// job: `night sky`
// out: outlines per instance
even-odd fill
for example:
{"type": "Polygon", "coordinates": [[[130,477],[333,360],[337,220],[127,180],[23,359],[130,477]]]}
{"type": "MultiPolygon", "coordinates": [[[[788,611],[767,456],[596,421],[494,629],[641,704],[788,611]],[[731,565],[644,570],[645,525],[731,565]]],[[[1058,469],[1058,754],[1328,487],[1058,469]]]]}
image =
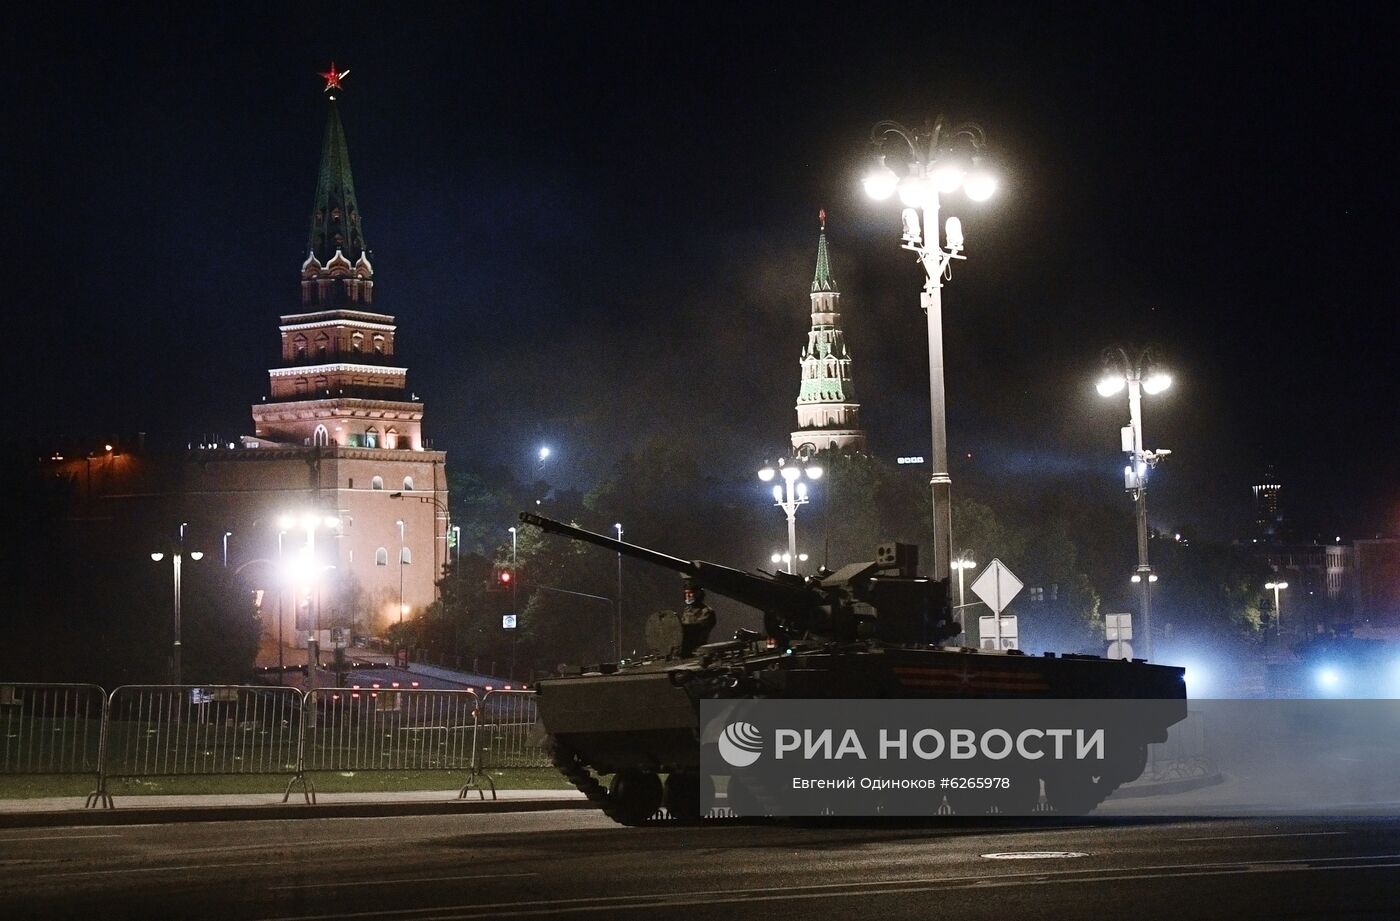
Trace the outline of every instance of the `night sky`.
{"type": "Polygon", "coordinates": [[[706,454],[716,475],[758,490],[752,470],[788,444],[820,209],[824,207],[863,418],[877,455],[928,454],[927,365],[918,294],[922,272],[898,245],[898,207],[866,200],[859,186],[876,120],[921,121],[938,113],[984,125],[1004,184],[984,206],[953,195],[944,211],[962,217],[969,246],[944,297],[954,488],[1057,480],[1091,500],[1123,502],[1118,434],[1127,402],[1094,393],[1101,350],[1115,343],[1156,343],[1177,385],[1146,405],[1147,446],[1174,450],[1154,480],[1153,523],[1234,538],[1248,530],[1250,483],[1272,464],[1285,485],[1286,511],[1305,535],[1360,537],[1400,530],[1396,462],[1396,136],[1395,23],[1382,4],[1315,5],[1316,16],[1280,15],[1280,6],[1154,4],[1154,12],[1063,4],[768,8],[517,4],[328,6],[236,3],[78,14],[62,4],[19,13],[6,40],[7,124],[0,152],[10,379],[20,388],[10,433],[28,439],[143,431],[167,442],[245,434],[277,353],[277,315],[295,311],[326,104],[317,75],[332,60],[351,71],[340,103],[374,265],[377,308],[396,315],[411,388],[427,401],[426,432],[457,466],[507,464],[523,478],[539,443],[557,451],[549,478],[584,488],[606,474],[619,451],[654,433],[706,454]]]}

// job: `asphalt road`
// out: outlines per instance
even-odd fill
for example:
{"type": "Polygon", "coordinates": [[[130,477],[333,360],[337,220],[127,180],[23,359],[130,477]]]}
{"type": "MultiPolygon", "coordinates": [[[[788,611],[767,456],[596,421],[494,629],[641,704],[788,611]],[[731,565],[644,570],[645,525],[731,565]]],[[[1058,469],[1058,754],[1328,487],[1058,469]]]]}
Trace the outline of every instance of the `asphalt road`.
{"type": "Polygon", "coordinates": [[[896,827],[769,824],[623,829],[588,811],[488,815],[0,830],[0,919],[315,919],[678,918],[696,921],[785,918],[880,919],[1083,919],[1400,918],[1400,819],[1341,818],[1184,821],[1154,819],[954,821],[896,827]],[[1082,856],[1032,859],[990,859],[985,854],[1019,852],[1073,852],[1082,856]]]}

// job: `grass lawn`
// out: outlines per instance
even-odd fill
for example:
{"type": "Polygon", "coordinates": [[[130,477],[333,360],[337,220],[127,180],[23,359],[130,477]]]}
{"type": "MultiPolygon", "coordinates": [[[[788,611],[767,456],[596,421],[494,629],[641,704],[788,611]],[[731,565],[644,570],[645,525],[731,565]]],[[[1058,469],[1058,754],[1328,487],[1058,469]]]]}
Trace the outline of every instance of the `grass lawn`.
{"type": "MultiPolygon", "coordinates": [[[[291,775],[222,775],[218,776],[180,776],[108,780],[109,792],[115,797],[147,795],[282,793],[291,775]]],[[[447,790],[459,787],[469,778],[466,771],[360,771],[356,772],[308,772],[316,791],[321,793],[447,790]]],[[[30,776],[0,776],[0,799],[83,796],[94,790],[96,775],[34,775],[30,776]]],[[[498,789],[560,790],[573,788],[556,769],[508,769],[488,772],[498,789]]]]}

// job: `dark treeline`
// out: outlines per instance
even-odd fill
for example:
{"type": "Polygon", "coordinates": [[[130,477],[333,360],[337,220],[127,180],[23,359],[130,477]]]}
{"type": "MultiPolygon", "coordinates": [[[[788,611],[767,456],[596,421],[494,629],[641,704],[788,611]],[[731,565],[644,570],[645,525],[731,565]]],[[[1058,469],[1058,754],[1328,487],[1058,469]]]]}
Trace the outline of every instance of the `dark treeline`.
{"type": "MultiPolygon", "coordinates": [[[[510,529],[525,508],[610,535],[621,522],[626,540],[690,559],[704,559],[746,569],[774,569],[770,554],[786,548],[785,518],[757,479],[740,483],[708,472],[720,466],[657,437],[632,451],[607,478],[587,493],[553,489],[547,481],[521,482],[503,470],[451,470],[452,521],[462,528],[462,554],[443,572],[441,600],[389,632],[391,641],[419,649],[435,661],[523,675],[612,658],[619,569],[616,554],[520,527],[515,540],[514,589],[501,588],[495,576],[513,563],[510,529]],[[517,613],[518,630],[502,629],[502,614],[517,613]]],[[[0,669],[7,679],[80,680],[108,684],[167,681],[172,631],[171,565],[150,560],[151,551],[170,546],[174,535],[125,533],[115,522],[72,518],[71,484],[45,480],[39,463],[9,458],[9,482],[24,484],[11,504],[5,561],[6,636],[0,647],[0,669]]],[[[1023,649],[1102,652],[1102,614],[1138,609],[1128,578],[1135,560],[1130,505],[1086,505],[1049,484],[1019,483],[1016,491],[966,488],[954,503],[955,544],[980,565],[968,574],[968,616],[984,614],[969,585],[994,556],[1006,563],[1028,586],[1007,611],[1018,616],[1023,649]]],[[[825,473],[798,514],[799,550],[810,556],[799,572],[870,558],[876,543],[890,538],[917,544],[926,569],[932,540],[925,472],[861,456],[818,456],[825,473]]],[[[1245,648],[1258,640],[1266,574],[1235,547],[1196,541],[1187,527],[1153,536],[1151,555],[1162,578],[1155,595],[1159,639],[1178,647],[1245,648]]],[[[251,591],[220,565],[184,565],[184,679],[202,682],[245,680],[255,658],[260,627],[251,591]]],[[[636,560],[622,560],[622,654],[643,649],[645,617],[682,604],[679,576],[636,560]]],[[[720,619],[716,637],[761,624],[757,612],[711,595],[720,619]]]]}
{"type": "MultiPolygon", "coordinates": [[[[453,518],[463,526],[464,553],[442,582],[442,600],[395,637],[450,662],[454,657],[504,672],[514,660],[516,674],[611,659],[619,565],[615,554],[521,527],[516,535],[514,591],[497,587],[495,575],[512,564],[511,527],[525,508],[611,536],[621,522],[626,540],[686,558],[711,560],[744,569],[774,569],[770,554],[786,548],[785,518],[758,481],[738,484],[710,476],[707,460],[655,438],[629,454],[604,482],[585,494],[552,490],[547,482],[520,483],[504,470],[452,473],[453,518]],[[502,613],[519,614],[516,632],[501,629],[502,613]]],[[[1103,652],[1102,614],[1139,608],[1128,578],[1136,561],[1131,506],[1087,505],[1051,483],[1022,483],[1014,490],[968,490],[954,503],[954,543],[980,565],[967,575],[967,612],[972,618],[989,612],[978,604],[969,586],[989,560],[1000,557],[1028,586],[1006,612],[1018,615],[1023,649],[1103,652]]],[[[799,572],[869,558],[878,542],[891,538],[918,544],[926,567],[931,553],[930,502],[925,472],[862,456],[820,456],[825,474],[798,515],[799,550],[810,557],[799,572]]],[[[1197,541],[1187,524],[1179,530],[1152,534],[1153,563],[1162,577],[1155,594],[1158,640],[1178,647],[1246,648],[1258,640],[1265,573],[1234,546],[1197,541]]],[[[622,560],[622,653],[644,648],[644,620],[657,609],[680,607],[680,578],[641,561],[622,560]]],[[[708,600],[719,612],[718,638],[741,626],[759,627],[757,612],[712,596],[708,600]]]]}

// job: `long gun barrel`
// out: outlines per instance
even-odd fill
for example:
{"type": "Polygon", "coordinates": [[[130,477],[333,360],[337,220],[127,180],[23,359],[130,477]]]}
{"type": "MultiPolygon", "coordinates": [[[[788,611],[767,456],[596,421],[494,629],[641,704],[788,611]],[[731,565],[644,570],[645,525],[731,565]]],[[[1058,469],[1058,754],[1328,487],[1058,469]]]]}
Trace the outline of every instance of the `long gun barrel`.
{"type": "Polygon", "coordinates": [[[634,558],[641,559],[686,575],[696,575],[697,566],[692,562],[647,548],[627,543],[617,539],[569,525],[562,522],[527,512],[520,512],[520,522],[538,527],[543,531],[590,543],[634,558]]]}
{"type": "Polygon", "coordinates": [[[546,532],[589,543],[631,557],[650,562],[692,578],[701,587],[765,611],[803,612],[821,601],[820,595],[805,584],[801,578],[784,574],[780,577],[758,575],[703,561],[689,561],[528,512],[522,512],[519,517],[522,523],[535,526],[546,532]]]}

